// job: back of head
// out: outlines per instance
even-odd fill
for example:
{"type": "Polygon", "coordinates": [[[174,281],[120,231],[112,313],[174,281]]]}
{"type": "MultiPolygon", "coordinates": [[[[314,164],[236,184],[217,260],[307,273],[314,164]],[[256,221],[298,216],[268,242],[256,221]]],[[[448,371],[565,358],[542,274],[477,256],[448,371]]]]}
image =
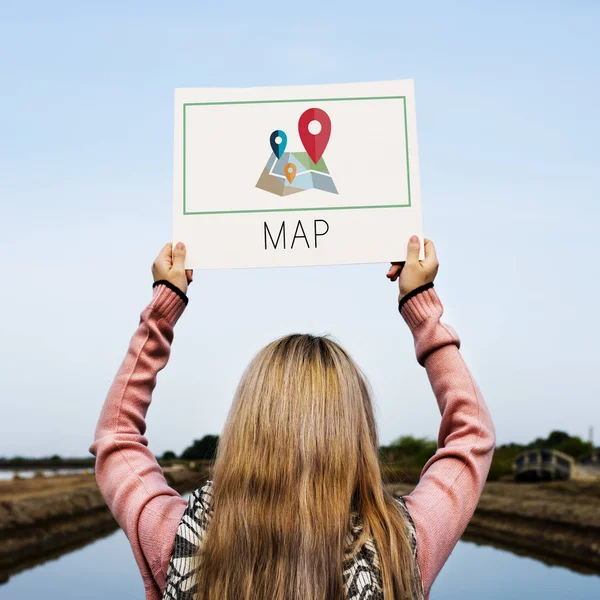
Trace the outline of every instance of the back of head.
{"type": "Polygon", "coordinates": [[[417,579],[404,519],[395,502],[383,490],[377,452],[377,436],[369,385],[358,367],[340,346],[328,338],[296,334],[273,341],[255,356],[240,381],[220,443],[214,470],[214,512],[200,557],[198,576],[198,600],[343,600],[342,566],[350,522],[350,512],[356,511],[364,527],[358,546],[371,536],[378,550],[385,598],[414,598],[417,579]]]}

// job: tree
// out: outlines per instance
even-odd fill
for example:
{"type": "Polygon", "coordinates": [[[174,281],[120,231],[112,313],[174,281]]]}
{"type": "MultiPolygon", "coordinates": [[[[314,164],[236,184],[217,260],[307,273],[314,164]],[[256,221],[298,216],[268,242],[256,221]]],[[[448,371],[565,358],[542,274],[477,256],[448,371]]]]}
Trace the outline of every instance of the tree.
{"type": "Polygon", "coordinates": [[[585,442],[578,436],[572,436],[563,431],[556,430],[551,432],[547,438],[538,438],[527,446],[531,449],[538,449],[545,448],[557,450],[567,454],[578,460],[591,450],[591,443],[585,442]]]}
{"type": "Polygon", "coordinates": [[[571,439],[571,437],[567,432],[555,430],[550,433],[546,441],[546,444],[551,447],[556,447],[562,444],[566,441],[571,439]]]}
{"type": "Polygon", "coordinates": [[[162,460],[173,460],[177,458],[176,453],[170,450],[168,450],[164,452],[162,456],[162,460]]]}
{"type": "Polygon", "coordinates": [[[497,479],[503,476],[513,476],[512,464],[517,455],[523,451],[546,448],[560,451],[565,453],[577,460],[579,460],[591,450],[591,444],[582,440],[577,436],[572,436],[565,431],[554,430],[549,434],[547,438],[538,438],[526,445],[513,443],[498,446],[495,450],[490,473],[488,479],[491,480],[497,479]]]}
{"type": "Polygon", "coordinates": [[[388,461],[399,462],[412,465],[416,467],[422,467],[432,455],[436,453],[437,447],[436,442],[427,438],[418,438],[409,435],[401,437],[388,446],[380,449],[388,461]]]}
{"type": "Polygon", "coordinates": [[[217,447],[219,439],[219,436],[215,435],[206,435],[200,440],[194,440],[193,444],[184,450],[181,456],[182,459],[189,460],[213,460],[216,456],[217,447]]]}

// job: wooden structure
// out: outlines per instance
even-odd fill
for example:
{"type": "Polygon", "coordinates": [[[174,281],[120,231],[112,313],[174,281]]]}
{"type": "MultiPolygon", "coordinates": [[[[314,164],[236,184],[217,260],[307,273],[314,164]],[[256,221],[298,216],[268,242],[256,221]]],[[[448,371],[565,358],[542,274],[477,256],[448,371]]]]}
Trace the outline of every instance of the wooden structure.
{"type": "Polygon", "coordinates": [[[516,456],[513,465],[516,481],[536,481],[567,480],[574,477],[576,470],[576,464],[574,459],[568,455],[559,451],[550,449],[532,449],[523,452],[516,456]]]}

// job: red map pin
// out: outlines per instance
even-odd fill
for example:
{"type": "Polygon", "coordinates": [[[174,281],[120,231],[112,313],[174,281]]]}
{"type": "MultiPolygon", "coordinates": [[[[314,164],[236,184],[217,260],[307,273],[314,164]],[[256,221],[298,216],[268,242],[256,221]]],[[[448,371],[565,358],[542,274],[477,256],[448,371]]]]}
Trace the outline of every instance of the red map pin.
{"type": "Polygon", "coordinates": [[[298,128],[301,141],[305,149],[313,163],[317,164],[327,147],[331,132],[331,121],[329,116],[324,110],[317,108],[312,108],[306,110],[301,116],[298,123],[298,128]],[[321,126],[320,133],[314,134],[309,131],[309,125],[312,121],[317,121],[321,126]]]}

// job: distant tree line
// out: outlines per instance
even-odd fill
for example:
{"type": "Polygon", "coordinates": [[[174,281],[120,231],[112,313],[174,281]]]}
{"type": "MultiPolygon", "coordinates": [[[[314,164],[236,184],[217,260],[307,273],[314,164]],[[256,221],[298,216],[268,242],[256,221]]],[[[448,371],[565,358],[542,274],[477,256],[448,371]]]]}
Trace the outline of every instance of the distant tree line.
{"type": "MultiPolygon", "coordinates": [[[[390,480],[398,480],[415,481],[418,477],[421,470],[437,450],[437,445],[435,441],[427,438],[416,438],[412,436],[402,436],[388,446],[383,446],[379,449],[382,462],[382,471],[385,477],[390,480]]],[[[592,445],[577,436],[572,436],[563,431],[554,430],[545,438],[540,437],[527,444],[510,443],[498,446],[495,451],[488,480],[496,480],[504,476],[509,476],[513,474],[512,464],[517,455],[526,450],[547,448],[564,452],[578,461],[592,450],[592,445]]]]}
{"type": "MultiPolygon", "coordinates": [[[[4,469],[33,467],[40,468],[46,467],[51,468],[66,467],[75,468],[79,467],[84,468],[93,468],[95,460],[94,457],[84,458],[64,458],[56,454],[49,457],[44,457],[38,458],[17,456],[10,458],[4,457],[0,457],[0,468],[6,468],[4,469]]],[[[171,450],[165,451],[161,456],[157,457],[160,461],[165,461],[184,460],[188,461],[201,460],[214,460],[219,439],[219,435],[205,435],[203,438],[195,440],[179,456],[171,450]]]]}
{"type": "Polygon", "coordinates": [[[563,452],[571,456],[577,461],[590,452],[593,448],[592,443],[583,441],[579,436],[572,436],[563,431],[556,430],[551,432],[547,438],[537,438],[528,444],[519,444],[515,443],[505,444],[497,447],[495,452],[489,478],[487,479],[493,480],[508,475],[512,475],[512,464],[516,456],[520,453],[526,450],[540,449],[545,448],[563,452]]]}
{"type": "Polygon", "coordinates": [[[408,434],[397,439],[387,446],[380,446],[379,451],[383,479],[390,482],[397,482],[416,483],[423,467],[429,459],[437,451],[437,445],[435,441],[428,438],[417,438],[408,434]]]}
{"type": "MultiPolygon", "coordinates": [[[[437,445],[434,440],[407,435],[399,438],[388,445],[379,447],[383,478],[389,481],[399,481],[414,482],[418,480],[421,471],[427,462],[436,453],[437,445]]],[[[512,474],[512,464],[517,455],[526,450],[546,448],[561,451],[579,460],[593,449],[591,444],[576,436],[572,436],[565,432],[554,430],[545,438],[538,438],[527,444],[510,443],[496,447],[488,480],[495,480],[512,474]]],[[[184,460],[188,461],[215,460],[220,436],[210,434],[194,441],[179,456],[171,450],[167,450],[158,458],[162,461],[184,460]]],[[[18,456],[10,458],[0,457],[0,468],[23,467],[30,465],[54,467],[60,466],[81,467],[93,466],[94,458],[63,458],[58,455],[53,455],[49,457],[31,458],[18,456]]]]}
{"type": "Polygon", "coordinates": [[[203,438],[194,440],[192,444],[189,446],[178,456],[171,449],[164,452],[161,458],[163,460],[174,460],[179,459],[192,461],[195,460],[214,460],[216,453],[219,439],[219,435],[205,435],[203,438]]]}
{"type": "Polygon", "coordinates": [[[92,457],[79,458],[67,457],[62,457],[58,455],[53,455],[49,457],[31,457],[15,456],[10,458],[6,457],[0,457],[0,469],[21,469],[33,467],[40,468],[93,468],[95,459],[92,457]]]}

